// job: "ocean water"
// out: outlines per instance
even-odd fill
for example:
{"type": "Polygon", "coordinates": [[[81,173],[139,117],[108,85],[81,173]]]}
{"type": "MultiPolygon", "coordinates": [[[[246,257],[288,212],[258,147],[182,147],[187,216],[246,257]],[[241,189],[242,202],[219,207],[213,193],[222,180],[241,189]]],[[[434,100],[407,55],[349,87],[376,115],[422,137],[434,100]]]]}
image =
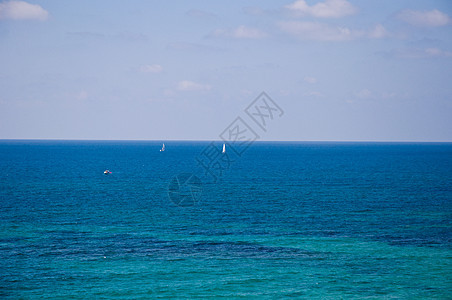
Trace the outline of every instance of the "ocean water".
{"type": "Polygon", "coordinates": [[[239,157],[235,157],[215,180],[197,160],[210,143],[166,141],[166,152],[159,152],[162,142],[102,141],[5,141],[0,142],[0,298],[5,299],[53,298],[58,299],[129,299],[203,297],[252,298],[320,298],[324,299],[377,298],[417,298],[452,299],[452,143],[287,143],[255,142],[239,157]],[[104,176],[104,169],[109,169],[112,173],[104,176]]]}

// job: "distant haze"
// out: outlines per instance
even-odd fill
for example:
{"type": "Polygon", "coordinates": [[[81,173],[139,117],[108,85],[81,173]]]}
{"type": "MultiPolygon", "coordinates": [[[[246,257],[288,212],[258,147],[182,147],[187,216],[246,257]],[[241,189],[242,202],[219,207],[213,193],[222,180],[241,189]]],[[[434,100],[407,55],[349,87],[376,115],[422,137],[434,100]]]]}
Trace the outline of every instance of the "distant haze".
{"type": "Polygon", "coordinates": [[[284,111],[284,115],[270,125],[266,132],[258,132],[261,140],[356,141],[452,141],[452,1],[353,1],[339,0],[303,1],[84,1],[0,1],[0,139],[95,139],[218,140],[221,133],[264,90],[284,111]]]}

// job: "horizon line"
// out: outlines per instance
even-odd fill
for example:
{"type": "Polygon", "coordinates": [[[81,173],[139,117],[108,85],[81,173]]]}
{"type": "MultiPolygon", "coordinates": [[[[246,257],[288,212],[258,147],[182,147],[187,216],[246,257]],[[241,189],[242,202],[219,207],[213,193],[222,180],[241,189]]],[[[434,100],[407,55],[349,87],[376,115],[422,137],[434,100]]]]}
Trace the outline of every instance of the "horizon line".
{"type": "MultiPolygon", "coordinates": [[[[216,140],[206,139],[77,139],[55,138],[0,138],[0,141],[81,141],[114,142],[181,142],[228,142],[220,139],[216,140]]],[[[292,142],[303,143],[316,143],[314,142],[323,143],[452,143],[452,141],[441,141],[409,140],[256,140],[251,143],[260,142],[275,142],[288,143],[292,142]]]]}

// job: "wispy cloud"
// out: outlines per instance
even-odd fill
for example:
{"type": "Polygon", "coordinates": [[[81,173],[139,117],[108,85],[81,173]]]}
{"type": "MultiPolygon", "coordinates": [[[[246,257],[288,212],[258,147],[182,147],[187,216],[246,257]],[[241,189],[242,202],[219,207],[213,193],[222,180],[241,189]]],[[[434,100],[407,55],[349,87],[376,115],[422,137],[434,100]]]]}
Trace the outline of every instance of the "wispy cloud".
{"type": "Polygon", "coordinates": [[[140,33],[128,32],[122,32],[112,36],[114,38],[130,41],[146,41],[148,40],[148,36],[144,34],[140,33]]]}
{"type": "Polygon", "coordinates": [[[390,57],[408,59],[432,58],[452,58],[452,51],[448,51],[437,48],[430,47],[432,48],[408,48],[396,49],[382,54],[386,55],[390,57]]]}
{"type": "Polygon", "coordinates": [[[72,38],[96,39],[107,39],[111,40],[118,39],[116,40],[135,41],[146,41],[148,38],[145,34],[128,32],[123,32],[115,34],[106,34],[98,32],[94,32],[84,31],[82,32],[68,32],[67,35],[72,38]]]}
{"type": "Polygon", "coordinates": [[[397,15],[398,19],[408,23],[415,26],[426,27],[435,27],[444,26],[451,23],[450,17],[446,14],[440,11],[435,9],[430,11],[424,11],[404,10],[397,15]]]}
{"type": "Polygon", "coordinates": [[[43,21],[48,18],[49,13],[39,5],[35,4],[31,4],[24,1],[7,1],[0,4],[0,19],[25,20],[34,20],[43,21]]]}
{"type": "Polygon", "coordinates": [[[363,88],[363,89],[355,91],[352,95],[352,96],[347,99],[346,100],[347,103],[357,103],[365,101],[385,100],[389,100],[403,97],[402,95],[397,93],[393,91],[373,91],[366,88],[363,88]]]}
{"type": "Polygon", "coordinates": [[[167,43],[166,49],[170,50],[185,51],[206,52],[219,52],[224,51],[223,49],[209,45],[201,44],[186,42],[172,42],[168,44],[167,43]]]}
{"type": "Polygon", "coordinates": [[[144,73],[159,73],[163,71],[163,67],[162,66],[158,64],[154,64],[150,65],[146,64],[147,65],[143,65],[140,67],[140,71],[144,73]]]}
{"type": "Polygon", "coordinates": [[[192,81],[187,80],[183,80],[178,83],[177,89],[181,91],[207,91],[211,89],[211,86],[206,84],[197,83],[192,81]]]}
{"type": "Polygon", "coordinates": [[[297,21],[284,21],[277,24],[282,31],[283,31],[301,39],[323,41],[347,41],[362,38],[382,38],[388,36],[388,34],[385,29],[381,24],[376,25],[372,30],[357,30],[342,26],[335,26],[319,22],[297,21]]]}
{"type": "Polygon", "coordinates": [[[305,96],[312,97],[321,98],[319,97],[324,97],[324,94],[320,92],[316,91],[310,91],[308,92],[307,92],[303,94],[305,96]]]}
{"type": "Polygon", "coordinates": [[[376,25],[372,30],[357,30],[342,26],[335,26],[324,23],[316,22],[294,21],[284,21],[277,24],[282,31],[283,31],[304,40],[329,41],[348,41],[360,38],[382,38],[388,36],[388,34],[385,29],[381,24],[376,25]]]}
{"type": "Polygon", "coordinates": [[[313,84],[317,83],[317,79],[313,77],[307,76],[303,78],[303,80],[308,83],[313,84]]]}
{"type": "Polygon", "coordinates": [[[367,34],[368,37],[371,38],[377,39],[386,37],[390,36],[390,35],[383,25],[379,24],[378,24],[373,28],[375,29],[370,30],[367,34]]]}
{"type": "Polygon", "coordinates": [[[425,53],[430,56],[450,57],[452,57],[452,52],[450,51],[444,51],[440,49],[436,48],[427,48],[426,50],[425,48],[425,53]]]}
{"type": "Polygon", "coordinates": [[[201,10],[196,9],[192,9],[186,12],[186,14],[187,16],[195,18],[206,19],[213,19],[218,17],[216,14],[209,12],[201,10]]]}
{"type": "Polygon", "coordinates": [[[257,39],[261,38],[266,37],[266,34],[262,31],[258,29],[252,28],[247,27],[242,25],[243,26],[240,26],[233,31],[233,37],[238,38],[244,38],[257,39]]]}
{"type": "Polygon", "coordinates": [[[89,38],[98,39],[102,39],[106,38],[106,35],[101,33],[96,32],[92,32],[84,31],[82,32],[69,32],[68,31],[67,36],[77,38],[89,38]]]}
{"type": "Polygon", "coordinates": [[[297,21],[283,21],[278,24],[281,30],[288,33],[296,36],[300,38],[309,40],[332,41],[338,41],[351,40],[355,34],[349,28],[336,26],[334,27],[324,23],[315,22],[297,21]]]}
{"type": "Polygon", "coordinates": [[[83,90],[79,91],[76,95],[76,99],[82,101],[82,100],[86,100],[88,98],[88,94],[86,90],[83,90]]]}
{"type": "Polygon", "coordinates": [[[323,2],[318,3],[311,6],[308,5],[305,0],[298,0],[293,3],[285,7],[294,13],[299,16],[310,16],[320,18],[338,18],[346,16],[355,14],[358,10],[352,4],[345,0],[326,0],[323,2]]]}
{"type": "Polygon", "coordinates": [[[255,6],[248,6],[243,8],[243,12],[247,14],[256,16],[260,16],[265,14],[265,12],[262,8],[255,6]]]}
{"type": "Polygon", "coordinates": [[[360,99],[368,99],[373,98],[374,95],[373,94],[369,89],[362,89],[362,90],[355,92],[355,96],[360,99]]]}
{"type": "Polygon", "coordinates": [[[267,35],[266,33],[258,29],[242,25],[234,29],[218,29],[211,33],[210,36],[217,37],[228,37],[240,39],[260,39],[266,37],[267,35]]]}

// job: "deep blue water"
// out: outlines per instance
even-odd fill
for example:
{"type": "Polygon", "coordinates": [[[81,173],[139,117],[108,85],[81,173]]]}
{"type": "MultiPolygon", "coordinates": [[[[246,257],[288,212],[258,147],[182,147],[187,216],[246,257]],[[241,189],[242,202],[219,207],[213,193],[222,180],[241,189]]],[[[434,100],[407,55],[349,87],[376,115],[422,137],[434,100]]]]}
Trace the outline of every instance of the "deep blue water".
{"type": "Polygon", "coordinates": [[[196,161],[210,143],[204,142],[166,142],[166,152],[159,152],[162,142],[76,141],[0,141],[0,298],[128,298],[173,297],[330,298],[452,298],[452,143],[288,143],[258,142],[251,145],[240,158],[236,156],[215,182],[196,161]],[[200,180],[174,191],[173,180],[184,178],[183,173],[200,180]],[[188,195],[193,202],[177,202],[188,195]],[[113,174],[103,175],[108,168],[113,174]]]}

